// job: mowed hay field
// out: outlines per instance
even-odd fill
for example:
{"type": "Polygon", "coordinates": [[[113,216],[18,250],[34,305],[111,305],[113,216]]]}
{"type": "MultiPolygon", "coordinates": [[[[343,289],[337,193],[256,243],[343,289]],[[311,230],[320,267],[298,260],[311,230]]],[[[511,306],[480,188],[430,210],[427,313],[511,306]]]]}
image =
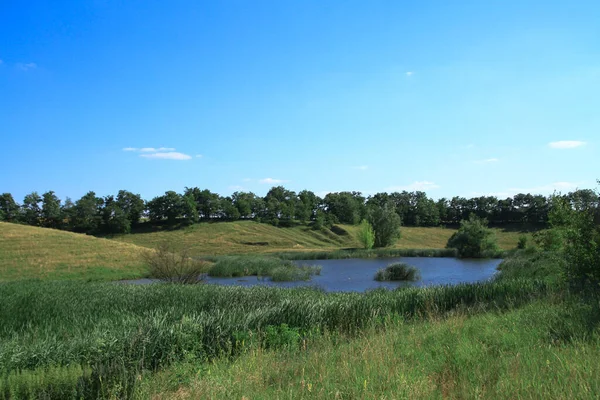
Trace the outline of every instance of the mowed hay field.
{"type": "Polygon", "coordinates": [[[0,222],[0,281],[4,281],[29,278],[67,279],[71,278],[93,280],[108,280],[140,277],[147,273],[141,255],[148,250],[132,244],[97,238],[92,236],[50,229],[0,222]]]}
{"type": "MultiPolygon", "coordinates": [[[[192,256],[257,253],[287,251],[336,250],[342,248],[356,248],[361,246],[356,238],[358,226],[338,225],[332,230],[327,229],[316,231],[306,226],[300,226],[289,228],[279,228],[266,224],[249,221],[202,223],[178,230],[165,230],[156,232],[119,235],[112,239],[141,246],[152,248],[165,241],[172,242],[187,248],[192,256]]],[[[444,228],[401,227],[401,240],[396,243],[395,248],[414,249],[444,248],[454,229],[444,228]]],[[[510,249],[516,247],[520,233],[494,229],[501,249],[510,249]]]]}

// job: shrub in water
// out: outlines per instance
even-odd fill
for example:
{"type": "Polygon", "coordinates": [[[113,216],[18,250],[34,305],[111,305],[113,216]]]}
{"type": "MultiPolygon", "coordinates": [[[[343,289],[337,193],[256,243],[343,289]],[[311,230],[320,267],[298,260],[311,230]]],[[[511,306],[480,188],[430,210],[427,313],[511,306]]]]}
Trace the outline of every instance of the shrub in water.
{"type": "Polygon", "coordinates": [[[415,281],[421,278],[417,269],[404,263],[395,263],[389,265],[384,269],[378,270],[375,276],[375,280],[380,281],[415,281]]]}

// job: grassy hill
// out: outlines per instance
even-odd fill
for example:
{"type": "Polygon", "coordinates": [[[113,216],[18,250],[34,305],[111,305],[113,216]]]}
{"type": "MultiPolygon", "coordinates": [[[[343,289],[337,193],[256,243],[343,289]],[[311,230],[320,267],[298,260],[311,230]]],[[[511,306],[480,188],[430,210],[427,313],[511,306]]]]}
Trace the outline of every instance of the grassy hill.
{"type": "Polygon", "coordinates": [[[145,267],[141,260],[140,255],[145,249],[132,244],[97,238],[90,236],[57,230],[0,222],[0,281],[12,280],[26,278],[50,278],[54,279],[73,278],[79,278],[91,280],[105,280],[140,277],[145,273],[145,267]]]}
{"type": "MultiPolygon", "coordinates": [[[[134,278],[144,276],[146,269],[140,255],[147,248],[156,248],[160,243],[169,242],[180,248],[188,248],[190,256],[262,253],[285,251],[320,251],[360,247],[356,237],[357,227],[344,225],[318,231],[305,226],[282,228],[250,221],[203,223],[180,229],[122,235],[109,239],[51,229],[0,222],[0,281],[28,278],[111,280],[134,278]]],[[[402,227],[402,237],[394,247],[401,248],[443,248],[454,230],[445,228],[420,228],[402,227]]],[[[519,233],[496,230],[501,247],[507,249],[516,247],[519,233]]]]}
{"type": "MultiPolygon", "coordinates": [[[[280,228],[250,221],[239,221],[237,222],[201,223],[183,229],[121,235],[112,238],[119,241],[152,248],[165,241],[170,241],[186,247],[193,256],[277,252],[275,251],[297,251],[330,250],[359,247],[356,237],[357,226],[339,225],[330,230],[315,231],[305,225],[289,228],[280,228]]],[[[394,247],[401,248],[444,248],[448,239],[456,230],[445,228],[402,227],[402,237],[394,247]]],[[[517,244],[519,233],[495,229],[501,249],[514,248],[517,244]]]]}

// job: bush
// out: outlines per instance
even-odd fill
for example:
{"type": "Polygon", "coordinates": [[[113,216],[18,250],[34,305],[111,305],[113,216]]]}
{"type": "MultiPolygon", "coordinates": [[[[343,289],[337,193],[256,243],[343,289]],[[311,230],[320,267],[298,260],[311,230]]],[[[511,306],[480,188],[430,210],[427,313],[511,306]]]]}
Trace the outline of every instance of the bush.
{"type": "Polygon", "coordinates": [[[201,282],[205,272],[208,269],[209,263],[205,261],[195,260],[188,256],[188,249],[177,252],[174,246],[168,243],[161,243],[156,250],[144,253],[144,261],[147,263],[151,277],[174,283],[187,284],[195,284],[201,282]]]}
{"type": "Polygon", "coordinates": [[[528,240],[527,236],[523,235],[521,235],[518,240],[517,248],[520,249],[525,249],[527,248],[528,240]]]}
{"type": "Polygon", "coordinates": [[[452,235],[447,244],[446,248],[457,248],[458,256],[462,258],[477,258],[494,257],[499,251],[495,236],[492,230],[487,227],[487,220],[479,218],[472,214],[468,220],[462,220],[458,231],[452,235]]]}
{"type": "Polygon", "coordinates": [[[359,227],[358,235],[358,239],[364,249],[369,249],[373,248],[375,241],[375,234],[373,228],[369,222],[363,219],[359,227]]]}
{"type": "Polygon", "coordinates": [[[395,263],[389,265],[384,269],[378,270],[375,276],[375,280],[380,281],[415,281],[420,279],[420,275],[417,269],[404,263],[395,263]]]}

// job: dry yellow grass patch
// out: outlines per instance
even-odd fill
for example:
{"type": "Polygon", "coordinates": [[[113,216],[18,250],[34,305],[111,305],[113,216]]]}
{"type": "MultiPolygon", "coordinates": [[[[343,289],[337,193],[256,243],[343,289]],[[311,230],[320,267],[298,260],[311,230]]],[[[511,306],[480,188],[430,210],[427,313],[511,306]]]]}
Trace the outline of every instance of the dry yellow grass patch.
{"type": "Polygon", "coordinates": [[[147,250],[134,245],[90,236],[57,230],[0,222],[0,281],[24,278],[81,278],[98,280],[128,278],[138,277],[145,273],[145,267],[140,255],[147,250]]]}

